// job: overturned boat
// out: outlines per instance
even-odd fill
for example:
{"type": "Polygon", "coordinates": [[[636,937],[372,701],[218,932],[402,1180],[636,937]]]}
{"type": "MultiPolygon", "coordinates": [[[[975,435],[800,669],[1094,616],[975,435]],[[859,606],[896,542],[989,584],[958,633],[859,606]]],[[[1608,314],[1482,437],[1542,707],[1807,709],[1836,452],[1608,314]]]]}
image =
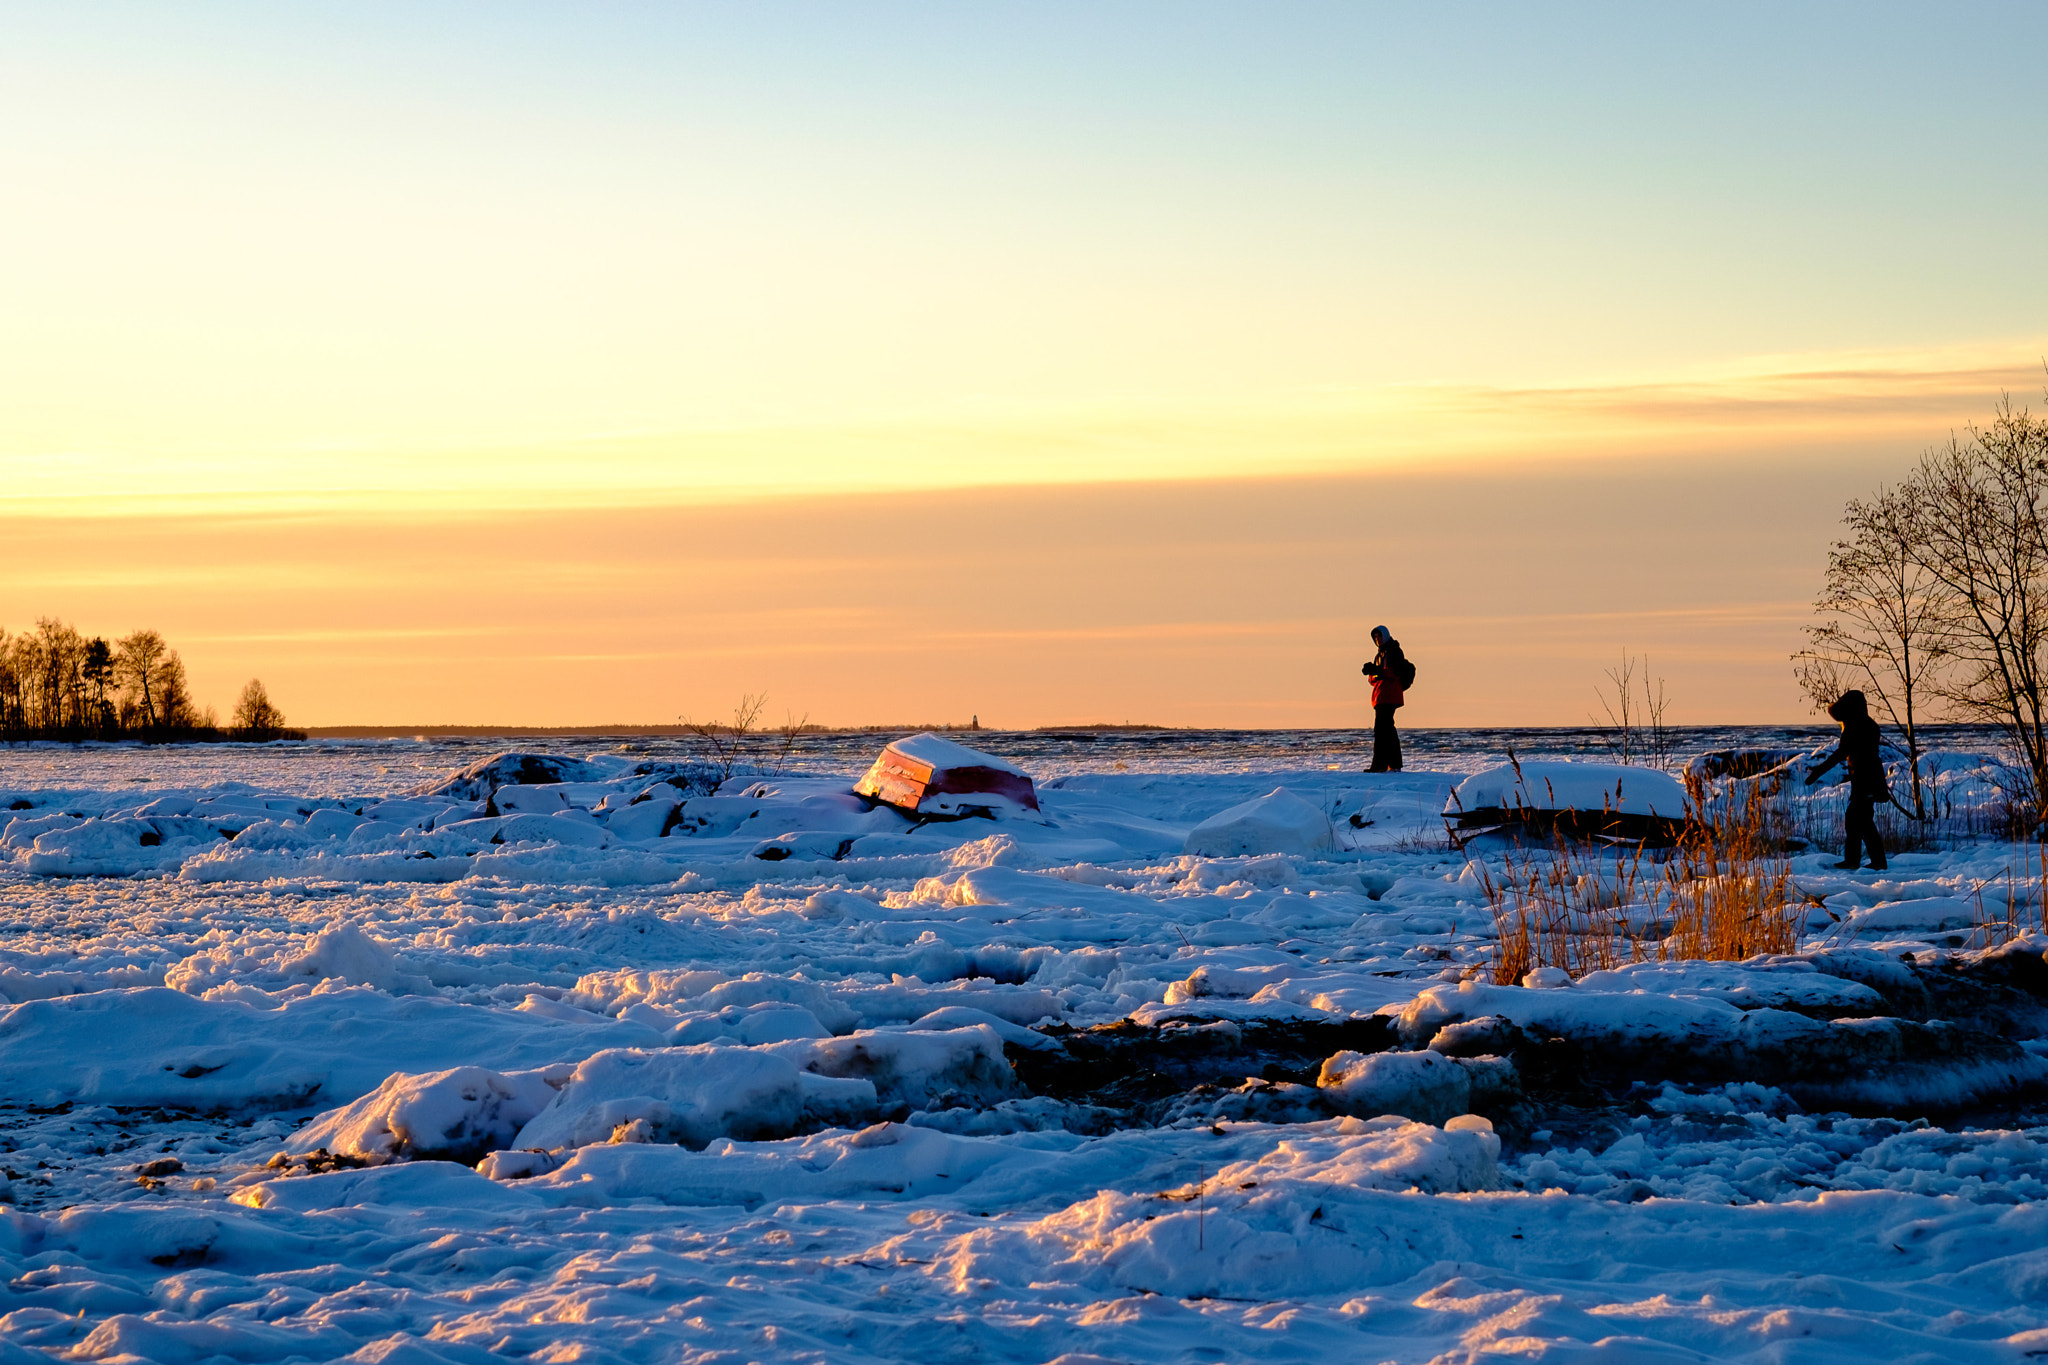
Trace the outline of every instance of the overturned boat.
{"type": "Polygon", "coordinates": [[[1039,818],[1040,808],[1030,776],[1008,761],[927,732],[890,742],[855,787],[856,793],[921,818],[949,819],[977,815],[991,817],[1027,813],[1029,818],[1039,818]]]}
{"type": "Polygon", "coordinates": [[[1687,789],[1676,778],[1659,770],[1624,765],[1545,761],[1506,764],[1468,776],[1452,794],[1442,813],[1455,846],[1486,835],[1545,840],[1564,838],[1666,848],[1678,844],[1690,821],[1687,789]]]}

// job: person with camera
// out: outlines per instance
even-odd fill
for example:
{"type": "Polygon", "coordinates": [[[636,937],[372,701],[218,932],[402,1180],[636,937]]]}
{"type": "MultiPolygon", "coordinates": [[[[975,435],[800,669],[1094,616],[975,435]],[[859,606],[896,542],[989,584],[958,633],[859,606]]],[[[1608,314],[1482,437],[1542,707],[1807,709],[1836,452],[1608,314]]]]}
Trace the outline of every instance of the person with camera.
{"type": "Polygon", "coordinates": [[[1362,673],[1372,679],[1371,697],[1375,716],[1373,758],[1368,772],[1400,771],[1402,767],[1401,746],[1394,719],[1394,712],[1404,704],[1406,689],[1413,684],[1414,672],[1401,647],[1383,624],[1373,628],[1371,636],[1378,648],[1375,658],[1362,666],[1362,673]]]}
{"type": "Polygon", "coordinates": [[[1841,870],[1855,870],[1866,847],[1871,871],[1887,869],[1886,853],[1873,817],[1876,805],[1892,800],[1880,751],[1880,728],[1869,715],[1865,694],[1851,689],[1829,706],[1828,713],[1841,726],[1841,740],[1834,753],[1805,777],[1805,784],[1811,786],[1837,764],[1846,764],[1851,792],[1845,816],[1845,847],[1842,861],[1834,865],[1841,870]]]}

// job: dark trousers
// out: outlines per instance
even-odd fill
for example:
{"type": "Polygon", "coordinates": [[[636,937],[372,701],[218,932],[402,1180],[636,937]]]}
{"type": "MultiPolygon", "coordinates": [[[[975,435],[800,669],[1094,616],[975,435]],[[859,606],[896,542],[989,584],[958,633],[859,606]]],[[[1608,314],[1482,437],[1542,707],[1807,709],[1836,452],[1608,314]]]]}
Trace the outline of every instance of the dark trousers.
{"type": "Polygon", "coordinates": [[[1843,861],[1853,865],[1860,861],[1863,850],[1867,847],[1871,868],[1882,868],[1886,866],[1886,855],[1873,815],[1878,798],[1852,795],[1845,814],[1845,842],[1843,861]]]}
{"type": "Polygon", "coordinates": [[[1395,706],[1375,707],[1374,746],[1370,771],[1399,771],[1402,767],[1401,747],[1395,724],[1395,706]]]}

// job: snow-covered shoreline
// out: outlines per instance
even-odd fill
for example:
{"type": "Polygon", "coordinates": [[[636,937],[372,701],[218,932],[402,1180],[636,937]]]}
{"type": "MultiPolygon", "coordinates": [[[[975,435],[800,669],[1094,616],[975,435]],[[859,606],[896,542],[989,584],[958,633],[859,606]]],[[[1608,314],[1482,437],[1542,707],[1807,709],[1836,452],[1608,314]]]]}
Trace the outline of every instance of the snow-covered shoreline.
{"type": "Polygon", "coordinates": [[[32,749],[1,765],[0,887],[0,1145],[10,1196],[0,1357],[460,1360],[576,1349],[587,1359],[1460,1359],[1507,1350],[1535,1359],[2017,1359],[2048,1346],[2048,1135],[2037,1110],[2048,1072],[2048,995],[2038,933],[1986,948],[1989,920],[2040,921],[2036,850],[1991,842],[1897,856],[1886,874],[1841,874],[1816,850],[1789,857],[1811,915],[1800,952],[1743,964],[1645,963],[1568,982],[1489,983],[1494,923],[1480,874],[1490,853],[1449,847],[1440,812],[1474,762],[1386,777],[1315,767],[1190,771],[1116,763],[1037,774],[1044,819],[917,820],[850,795],[857,768],[715,780],[675,756],[586,751],[552,783],[387,771],[357,748],[324,765],[267,755],[63,757],[39,786],[32,749]],[[1198,825],[1282,791],[1289,820],[1242,837],[1299,840],[1303,808],[1330,825],[1297,851],[1191,854],[1198,825]]]}

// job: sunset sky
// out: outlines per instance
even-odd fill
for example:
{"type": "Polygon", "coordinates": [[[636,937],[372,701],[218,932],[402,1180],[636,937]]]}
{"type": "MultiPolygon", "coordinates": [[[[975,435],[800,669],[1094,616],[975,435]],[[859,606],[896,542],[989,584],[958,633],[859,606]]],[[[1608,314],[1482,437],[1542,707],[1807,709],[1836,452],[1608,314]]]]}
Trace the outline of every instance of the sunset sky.
{"type": "Polygon", "coordinates": [[[0,69],[0,627],[58,614],[99,635],[153,625],[182,650],[201,700],[224,709],[255,674],[296,724],[659,723],[725,711],[743,690],[821,722],[1369,724],[1359,667],[1371,624],[1390,624],[1422,669],[1407,724],[1579,724],[1617,655],[1648,651],[1683,722],[1805,719],[1788,667],[1839,510],[2010,394],[2039,409],[2048,349],[2046,9],[2038,5],[1409,6],[1164,4],[12,5],[0,69]]]}

